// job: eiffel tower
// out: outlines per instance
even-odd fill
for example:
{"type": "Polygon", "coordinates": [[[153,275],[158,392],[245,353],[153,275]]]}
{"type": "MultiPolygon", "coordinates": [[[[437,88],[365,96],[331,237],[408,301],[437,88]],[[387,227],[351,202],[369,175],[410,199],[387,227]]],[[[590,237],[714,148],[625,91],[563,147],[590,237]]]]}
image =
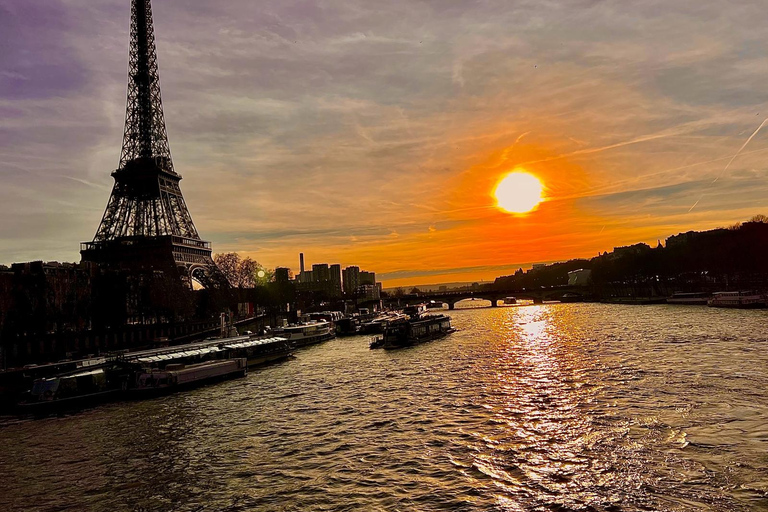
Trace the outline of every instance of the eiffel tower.
{"type": "Polygon", "coordinates": [[[150,0],[132,0],[129,78],[125,127],[119,168],[112,173],[115,183],[99,227],[92,241],[81,244],[81,260],[130,269],[161,270],[175,274],[190,286],[192,278],[207,288],[227,287],[228,283],[212,260],[210,243],[201,239],[194,225],[179,186],[181,175],[174,170],[168,142],[162,106],[150,0]]]}

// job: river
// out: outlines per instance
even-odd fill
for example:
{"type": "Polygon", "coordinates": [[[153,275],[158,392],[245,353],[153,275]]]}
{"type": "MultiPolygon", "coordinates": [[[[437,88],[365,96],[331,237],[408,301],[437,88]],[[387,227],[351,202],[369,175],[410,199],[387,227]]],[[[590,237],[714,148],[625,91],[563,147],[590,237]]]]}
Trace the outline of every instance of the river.
{"type": "Polygon", "coordinates": [[[49,511],[78,510],[284,511],[293,510],[621,511],[768,510],[768,312],[657,305],[551,304],[450,311],[457,332],[441,340],[398,351],[369,351],[367,337],[342,338],[298,351],[294,359],[251,371],[248,377],[152,400],[109,404],[68,416],[38,420],[0,419],[0,510],[49,511]]]}

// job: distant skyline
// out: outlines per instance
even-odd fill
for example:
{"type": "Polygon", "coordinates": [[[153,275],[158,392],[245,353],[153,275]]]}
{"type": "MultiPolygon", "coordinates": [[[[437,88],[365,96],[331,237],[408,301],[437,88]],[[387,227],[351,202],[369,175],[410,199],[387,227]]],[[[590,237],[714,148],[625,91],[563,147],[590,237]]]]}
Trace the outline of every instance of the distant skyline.
{"type": "MultiPolygon", "coordinates": [[[[712,229],[768,212],[768,55],[768,13],[763,2],[679,1],[675,2],[543,1],[253,1],[154,0],[153,7],[160,78],[171,152],[195,226],[216,252],[238,252],[270,267],[287,266],[298,272],[298,253],[304,251],[307,263],[339,263],[374,271],[386,287],[487,280],[533,263],[594,256],[615,246],[644,242],[651,244],[682,231],[712,229]],[[513,215],[496,207],[493,192],[498,179],[517,168],[533,174],[543,183],[545,200],[530,214],[513,215]]],[[[0,0],[0,263],[36,260],[79,261],[79,242],[91,240],[104,211],[119,158],[125,113],[130,0],[0,0]]]]}

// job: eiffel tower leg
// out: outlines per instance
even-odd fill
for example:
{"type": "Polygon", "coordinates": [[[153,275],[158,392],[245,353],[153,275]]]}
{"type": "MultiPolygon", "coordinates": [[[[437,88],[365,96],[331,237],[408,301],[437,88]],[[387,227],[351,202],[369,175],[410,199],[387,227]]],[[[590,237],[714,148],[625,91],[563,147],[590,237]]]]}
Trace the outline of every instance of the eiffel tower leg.
{"type": "Polygon", "coordinates": [[[210,257],[208,262],[189,266],[186,274],[190,280],[194,280],[207,289],[224,289],[232,287],[229,282],[210,257]]]}

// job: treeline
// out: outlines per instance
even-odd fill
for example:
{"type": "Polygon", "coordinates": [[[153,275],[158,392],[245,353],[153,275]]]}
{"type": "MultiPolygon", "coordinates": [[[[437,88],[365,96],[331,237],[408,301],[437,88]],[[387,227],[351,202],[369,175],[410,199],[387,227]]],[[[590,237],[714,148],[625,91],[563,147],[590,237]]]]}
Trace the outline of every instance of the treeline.
{"type": "Polygon", "coordinates": [[[691,231],[669,237],[664,244],[659,243],[655,248],[643,243],[614,249],[590,259],[579,259],[553,264],[526,272],[519,270],[513,275],[497,278],[493,285],[495,289],[511,290],[568,285],[568,272],[580,269],[591,270],[591,291],[598,296],[644,296],[667,295],[677,291],[707,291],[745,289],[768,290],[768,217],[759,215],[742,224],[701,232],[691,231]]]}

